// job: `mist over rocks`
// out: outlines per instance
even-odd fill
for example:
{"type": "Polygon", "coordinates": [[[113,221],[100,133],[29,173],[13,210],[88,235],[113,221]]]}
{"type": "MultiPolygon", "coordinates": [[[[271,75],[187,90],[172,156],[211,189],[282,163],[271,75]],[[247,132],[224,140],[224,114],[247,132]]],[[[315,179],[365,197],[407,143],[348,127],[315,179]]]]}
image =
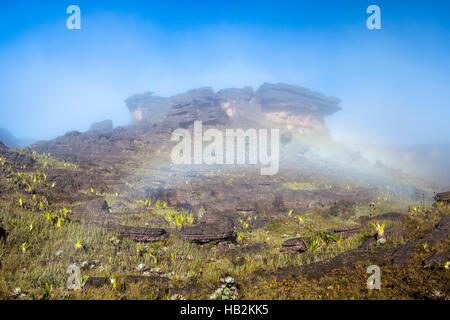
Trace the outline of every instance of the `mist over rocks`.
{"type": "Polygon", "coordinates": [[[112,130],[113,128],[113,124],[112,120],[103,120],[105,121],[96,122],[91,125],[88,131],[105,131],[112,130]]]}
{"type": "Polygon", "coordinates": [[[132,116],[132,121],[136,122],[140,121],[144,119],[149,120],[155,122],[159,120],[164,116],[170,99],[156,96],[151,92],[146,92],[142,94],[137,94],[133,95],[125,100],[125,102],[132,116]]]}
{"type": "Polygon", "coordinates": [[[20,148],[28,146],[33,143],[36,141],[30,138],[18,138],[16,137],[7,130],[3,128],[0,128],[0,141],[7,146],[11,148],[20,148]]]}
{"type": "Polygon", "coordinates": [[[339,111],[339,99],[329,97],[302,87],[282,83],[274,84],[265,83],[255,91],[251,87],[222,89],[216,92],[210,87],[199,88],[167,98],[156,96],[150,92],[134,95],[125,100],[132,117],[134,123],[145,121],[155,122],[155,119],[165,118],[164,122],[170,127],[180,127],[185,128],[192,124],[194,120],[201,120],[206,125],[230,125],[237,124],[279,126],[291,129],[295,128],[312,131],[324,129],[324,117],[339,111]]]}
{"type": "MultiPolygon", "coordinates": [[[[210,87],[198,88],[169,97],[160,97],[150,92],[134,95],[125,100],[133,120],[129,125],[108,130],[92,130],[82,133],[73,131],[50,141],[41,141],[32,145],[33,149],[39,152],[47,152],[58,158],[81,165],[98,166],[120,176],[126,166],[135,166],[142,161],[141,150],[150,149],[153,153],[152,158],[144,158],[147,163],[164,163],[169,167],[168,171],[173,172],[174,168],[170,161],[170,154],[174,145],[171,138],[173,131],[179,128],[192,129],[194,121],[203,121],[203,127],[213,127],[220,130],[241,128],[268,129],[279,129],[281,140],[280,169],[285,170],[309,170],[317,174],[329,172],[344,179],[351,178],[368,184],[391,183],[397,175],[404,176],[401,172],[394,172],[387,166],[374,166],[360,154],[333,140],[326,128],[324,122],[324,118],[340,110],[339,100],[298,86],[280,83],[276,84],[265,83],[255,91],[250,87],[222,89],[216,92],[210,87]]],[[[92,129],[110,127],[107,122],[94,124],[92,129]]],[[[188,174],[189,168],[179,168],[180,176],[188,174]]],[[[160,179],[159,183],[166,184],[165,179],[160,179]]],[[[408,188],[407,193],[415,193],[408,188]]]]}
{"type": "Polygon", "coordinates": [[[219,100],[212,88],[206,87],[188,91],[187,93],[177,95],[170,98],[171,102],[165,122],[172,128],[178,128],[176,127],[187,128],[195,121],[198,120],[202,121],[204,125],[224,125],[228,123],[230,119],[220,105],[219,100]]]}

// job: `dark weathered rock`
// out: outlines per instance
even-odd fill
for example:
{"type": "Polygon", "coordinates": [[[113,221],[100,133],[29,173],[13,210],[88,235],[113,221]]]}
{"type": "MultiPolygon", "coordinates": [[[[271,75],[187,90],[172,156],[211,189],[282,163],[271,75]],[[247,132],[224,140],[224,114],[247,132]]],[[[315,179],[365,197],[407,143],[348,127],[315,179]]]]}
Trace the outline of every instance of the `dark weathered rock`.
{"type": "Polygon", "coordinates": [[[450,205],[450,191],[446,192],[436,194],[434,198],[436,202],[442,202],[446,205],[450,205]]]}
{"type": "Polygon", "coordinates": [[[202,121],[203,125],[212,125],[225,124],[229,122],[229,117],[221,107],[219,103],[219,99],[211,88],[201,88],[199,89],[192,90],[187,93],[178,95],[171,98],[171,106],[169,109],[166,120],[167,124],[171,127],[176,127],[187,128],[192,125],[193,125],[194,121],[202,121]]]}
{"type": "Polygon", "coordinates": [[[271,84],[265,83],[256,91],[255,95],[258,101],[262,106],[262,111],[288,111],[297,114],[299,113],[306,114],[306,113],[321,117],[329,115],[341,109],[338,107],[339,99],[327,97],[319,93],[297,86],[280,83],[276,84],[271,84]]]}
{"type": "Polygon", "coordinates": [[[433,268],[442,269],[445,267],[445,263],[449,261],[450,261],[450,251],[447,251],[443,252],[439,252],[434,254],[430,257],[424,260],[422,265],[426,268],[433,268]]]}
{"type": "Polygon", "coordinates": [[[130,158],[130,152],[135,150],[134,140],[139,133],[138,129],[131,128],[127,130],[120,128],[107,131],[90,131],[83,133],[73,131],[50,141],[41,141],[32,145],[33,149],[41,153],[51,153],[52,155],[65,161],[69,161],[80,165],[109,167],[115,166],[119,163],[123,163],[130,158]]]}
{"type": "Polygon", "coordinates": [[[94,123],[90,126],[89,131],[105,131],[112,130],[113,128],[113,124],[112,120],[105,120],[103,121],[94,123]]]}
{"type": "Polygon", "coordinates": [[[281,252],[304,252],[308,250],[308,238],[303,237],[301,238],[296,238],[290,239],[286,241],[282,244],[281,252]]]}
{"type": "Polygon", "coordinates": [[[202,221],[198,224],[192,227],[188,227],[181,230],[180,235],[181,239],[201,244],[210,242],[219,241],[233,241],[235,236],[234,233],[234,226],[232,221],[229,217],[225,216],[210,215],[206,215],[202,221]]]}
{"type": "Polygon", "coordinates": [[[158,228],[135,227],[119,225],[110,223],[104,226],[108,231],[117,233],[124,237],[128,238],[137,242],[152,242],[161,241],[167,238],[168,234],[164,229],[158,228]]]}

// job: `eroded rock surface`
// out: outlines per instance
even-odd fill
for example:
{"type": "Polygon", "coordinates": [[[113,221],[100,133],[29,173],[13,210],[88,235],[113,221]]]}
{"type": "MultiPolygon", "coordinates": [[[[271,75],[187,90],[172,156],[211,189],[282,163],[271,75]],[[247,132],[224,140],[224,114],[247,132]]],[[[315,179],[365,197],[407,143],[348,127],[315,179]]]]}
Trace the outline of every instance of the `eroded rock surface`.
{"type": "Polygon", "coordinates": [[[286,241],[282,244],[281,252],[304,252],[308,250],[308,238],[302,237],[304,238],[298,238],[290,239],[286,241]]]}
{"type": "Polygon", "coordinates": [[[181,239],[201,244],[210,242],[219,241],[234,241],[234,225],[232,221],[229,217],[225,216],[210,215],[206,215],[202,221],[196,225],[192,227],[188,227],[181,230],[180,235],[181,239]]]}
{"type": "Polygon", "coordinates": [[[442,202],[446,205],[450,205],[450,191],[446,192],[436,194],[435,198],[434,198],[436,202],[442,202]]]}
{"type": "Polygon", "coordinates": [[[109,223],[104,226],[108,231],[117,233],[124,237],[128,238],[137,242],[153,242],[160,241],[164,240],[168,236],[167,232],[163,229],[159,228],[154,228],[138,227],[126,226],[109,223]]]}

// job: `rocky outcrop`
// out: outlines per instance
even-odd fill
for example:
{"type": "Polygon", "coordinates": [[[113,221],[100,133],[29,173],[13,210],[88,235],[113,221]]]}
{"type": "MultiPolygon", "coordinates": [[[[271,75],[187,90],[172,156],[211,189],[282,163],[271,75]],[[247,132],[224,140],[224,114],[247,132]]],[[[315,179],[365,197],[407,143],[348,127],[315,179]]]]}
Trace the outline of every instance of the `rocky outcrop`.
{"type": "Polygon", "coordinates": [[[43,152],[49,153],[63,160],[81,164],[85,161],[88,166],[107,166],[119,163],[125,159],[130,157],[130,152],[135,150],[134,140],[139,133],[133,130],[127,130],[123,128],[115,128],[117,129],[106,131],[89,131],[85,133],[74,131],[69,132],[62,136],[50,141],[44,141],[38,142],[32,145],[32,149],[42,153],[43,152]]]}
{"type": "Polygon", "coordinates": [[[103,121],[94,123],[90,126],[89,131],[105,131],[112,130],[113,128],[113,124],[112,120],[105,120],[103,121]]]}
{"type": "Polygon", "coordinates": [[[165,122],[171,127],[176,127],[187,128],[197,120],[203,122],[203,125],[217,125],[229,123],[229,118],[219,104],[219,100],[212,89],[208,87],[192,90],[187,93],[178,95],[170,98],[171,102],[171,106],[168,112],[165,122]]]}
{"type": "Polygon", "coordinates": [[[202,244],[210,242],[219,241],[234,241],[234,227],[233,223],[231,219],[225,216],[210,215],[206,215],[202,221],[198,224],[192,227],[188,227],[181,230],[180,235],[181,239],[192,242],[202,244]]]}
{"type": "Polygon", "coordinates": [[[265,83],[256,91],[255,96],[257,100],[261,105],[263,111],[273,112],[276,111],[285,111],[300,114],[313,114],[319,116],[323,116],[332,114],[340,110],[338,106],[340,99],[327,97],[321,94],[302,87],[282,83],[274,84],[265,83]]]}
{"type": "Polygon", "coordinates": [[[133,122],[137,122],[146,119],[155,122],[162,119],[165,115],[167,111],[169,104],[169,99],[157,96],[156,96],[151,92],[146,92],[142,94],[136,94],[130,97],[125,100],[127,106],[131,114],[133,122]]]}
{"type": "Polygon", "coordinates": [[[110,232],[115,232],[121,235],[120,236],[128,238],[137,242],[152,242],[161,241],[167,238],[168,234],[164,229],[158,228],[134,227],[130,226],[126,226],[109,223],[104,226],[110,232]]]}
{"type": "Polygon", "coordinates": [[[327,97],[319,93],[300,87],[281,83],[277,84],[271,84],[265,83],[256,91],[255,96],[256,100],[261,106],[261,111],[266,114],[266,119],[276,123],[299,127],[314,128],[322,128],[324,117],[340,110],[338,106],[340,102],[338,99],[327,97]]]}
{"type": "Polygon", "coordinates": [[[155,96],[151,93],[146,93],[130,97],[126,102],[135,123],[144,120],[154,120],[156,113],[160,119],[163,114],[166,115],[164,123],[171,127],[187,128],[196,120],[203,121],[203,125],[220,125],[233,123],[253,125],[257,123],[261,124],[266,122],[275,126],[283,126],[313,129],[322,129],[324,117],[339,110],[339,100],[327,97],[319,93],[297,86],[280,83],[276,84],[270,84],[264,83],[255,93],[251,87],[223,89],[216,93],[209,87],[196,89],[174,96],[167,98],[155,96]]]}

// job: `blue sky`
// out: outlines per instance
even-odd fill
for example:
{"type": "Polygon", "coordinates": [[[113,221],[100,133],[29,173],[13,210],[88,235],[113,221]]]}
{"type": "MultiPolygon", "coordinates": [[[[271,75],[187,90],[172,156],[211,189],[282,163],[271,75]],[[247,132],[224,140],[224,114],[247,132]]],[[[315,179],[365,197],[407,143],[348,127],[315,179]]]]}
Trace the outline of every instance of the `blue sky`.
{"type": "Polygon", "coordinates": [[[300,85],[342,99],[342,110],[326,120],[331,133],[337,140],[390,144],[412,144],[450,142],[450,89],[450,3],[446,1],[220,1],[4,1],[0,1],[0,127],[6,128],[16,136],[49,139],[72,130],[85,131],[92,122],[110,119],[117,125],[126,125],[131,121],[123,100],[132,94],[148,91],[161,95],[175,94],[195,87],[210,86],[217,90],[227,87],[258,86],[265,82],[285,82],[300,85]],[[366,25],[366,9],[371,3],[381,7],[382,30],[367,30],[366,25]],[[82,30],[66,29],[66,9],[71,3],[81,7],[82,30]]]}

